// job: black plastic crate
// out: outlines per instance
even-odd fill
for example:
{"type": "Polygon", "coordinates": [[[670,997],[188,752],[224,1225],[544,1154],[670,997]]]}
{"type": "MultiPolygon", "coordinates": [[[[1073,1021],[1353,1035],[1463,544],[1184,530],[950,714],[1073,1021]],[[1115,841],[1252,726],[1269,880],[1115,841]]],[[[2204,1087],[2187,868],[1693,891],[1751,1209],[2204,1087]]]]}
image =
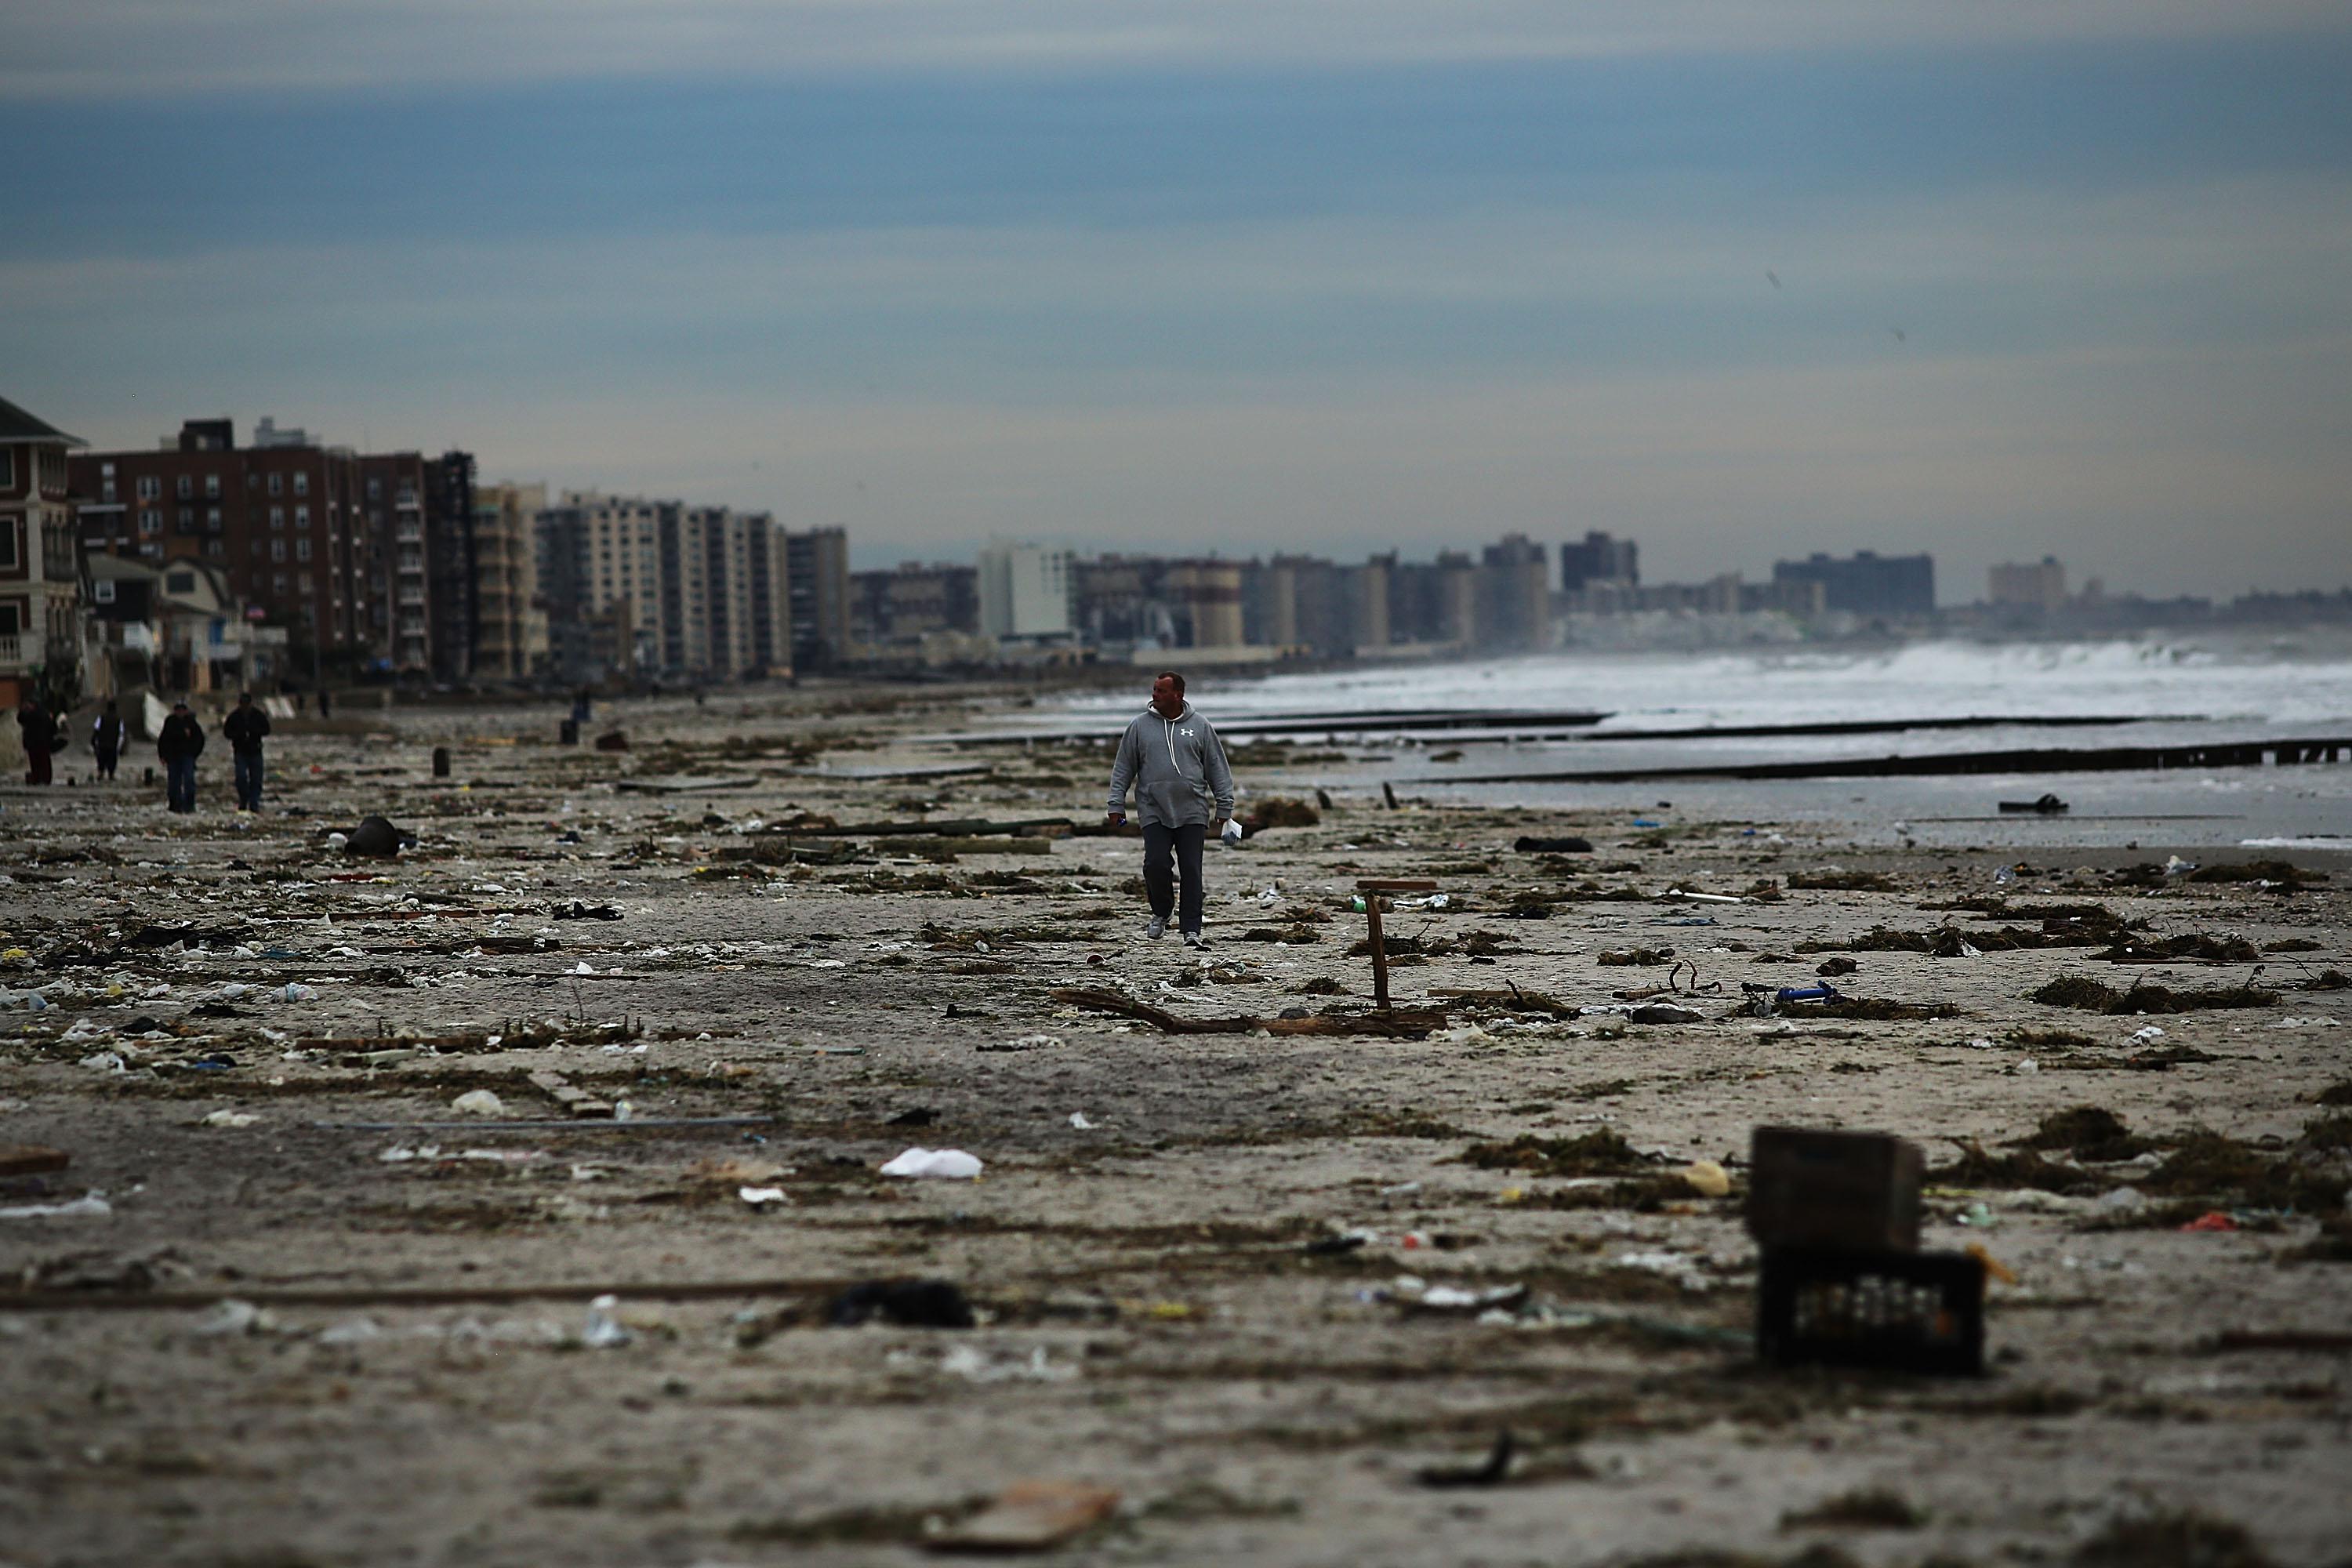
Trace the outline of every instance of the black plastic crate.
{"type": "Polygon", "coordinates": [[[1814,1363],[1905,1370],[1927,1373],[1974,1374],[1983,1372],[1984,1265],[1971,1254],[1766,1247],[1762,1253],[1759,1283],[1758,1348],[1760,1358],[1774,1364],[1814,1363]]]}

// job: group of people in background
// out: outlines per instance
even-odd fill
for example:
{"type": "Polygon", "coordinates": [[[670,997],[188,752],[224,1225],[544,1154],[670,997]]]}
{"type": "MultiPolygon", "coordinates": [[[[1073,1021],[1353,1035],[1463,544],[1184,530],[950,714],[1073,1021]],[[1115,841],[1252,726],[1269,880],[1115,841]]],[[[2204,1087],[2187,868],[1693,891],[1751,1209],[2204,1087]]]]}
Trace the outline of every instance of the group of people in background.
{"type": "MultiPolygon", "coordinates": [[[[206,743],[205,732],[184,699],[174,702],[157,736],[157,754],[165,770],[167,806],[173,813],[192,813],[195,808],[197,762],[206,743]]],[[[264,742],[272,731],[269,717],[246,692],[220,728],[232,748],[235,786],[239,810],[257,812],[261,806],[264,774],[264,742]]],[[[47,785],[53,782],[53,756],[68,741],[64,724],[37,697],[26,700],[16,715],[26,759],[28,785],[47,785]]],[[[112,780],[129,733],[116,701],[108,700],[93,723],[89,739],[96,779],[112,780]]]]}

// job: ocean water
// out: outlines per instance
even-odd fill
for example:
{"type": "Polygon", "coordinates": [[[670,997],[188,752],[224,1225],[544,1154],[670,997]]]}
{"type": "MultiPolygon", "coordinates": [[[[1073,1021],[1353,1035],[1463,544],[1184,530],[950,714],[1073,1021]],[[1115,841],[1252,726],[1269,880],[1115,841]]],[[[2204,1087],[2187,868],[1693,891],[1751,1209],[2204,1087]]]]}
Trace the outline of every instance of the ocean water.
{"type": "MultiPolygon", "coordinates": [[[[2291,637],[2064,643],[1919,642],[1864,651],[1807,648],[1644,654],[1571,651],[1492,661],[1363,668],[1314,674],[1202,679],[1190,694],[1212,722],[1289,713],[1585,710],[1610,715],[1580,738],[1536,742],[1431,735],[1339,737],[1350,761],[1301,768],[1300,780],[1336,789],[1394,784],[1402,793],[1464,802],[1611,807],[1656,816],[1847,824],[1860,840],[2027,848],[2068,844],[2232,846],[2252,838],[2352,851],[2352,762],[2278,768],[1771,782],[1689,781],[1600,784],[1454,783],[1470,775],[1719,764],[2022,748],[2074,748],[2304,736],[2352,736],[2352,638],[2324,633],[2291,637]],[[2013,725],[1857,735],[1604,741],[1611,731],[1936,718],[2090,716],[2135,721],[2078,729],[2013,725]],[[1996,801],[2033,796],[2057,792],[2074,808],[2063,818],[1999,817],[1996,801]]],[[[1086,693],[1025,717],[1076,730],[1112,724],[1141,706],[1148,679],[1139,670],[1134,694],[1086,693]]]]}

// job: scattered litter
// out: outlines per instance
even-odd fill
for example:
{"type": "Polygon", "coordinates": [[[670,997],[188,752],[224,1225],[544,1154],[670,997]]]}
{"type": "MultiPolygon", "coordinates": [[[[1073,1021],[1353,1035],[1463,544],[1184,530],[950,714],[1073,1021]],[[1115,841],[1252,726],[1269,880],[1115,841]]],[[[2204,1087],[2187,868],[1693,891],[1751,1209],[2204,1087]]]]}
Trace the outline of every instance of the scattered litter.
{"type": "Polygon", "coordinates": [[[614,1348],[629,1344],[634,1336],[619,1320],[618,1314],[620,1303],[617,1296],[608,1293],[593,1298],[589,1306],[582,1335],[582,1343],[591,1349],[614,1348]]]}
{"type": "Polygon", "coordinates": [[[788,1202],[786,1191],[780,1187],[764,1187],[744,1186],[739,1189],[739,1196],[746,1204],[756,1208],[769,1205],[788,1202]]]}
{"type": "Polygon", "coordinates": [[[976,1157],[960,1150],[931,1150],[913,1146],[880,1167],[880,1174],[907,1178],[974,1179],[981,1175],[984,1164],[976,1157]]]}
{"type": "Polygon", "coordinates": [[[940,1362],[940,1371],[977,1383],[1026,1382],[1059,1382],[1073,1380],[1079,1374],[1076,1365],[1051,1362],[1045,1346],[1034,1346],[1027,1355],[997,1356],[971,1343],[960,1343],[950,1347],[940,1362]]]}
{"type": "Polygon", "coordinates": [[[1064,1481],[1031,1480],[1011,1486],[983,1510],[957,1525],[926,1538],[924,1544],[934,1552],[1003,1552],[1043,1549],[1066,1542],[1115,1514],[1122,1494],[1110,1489],[1064,1481]]]}
{"type": "Polygon", "coordinates": [[[1727,1195],[1730,1190],[1730,1181],[1727,1173],[1720,1164],[1711,1160],[1701,1160],[1685,1168],[1682,1173],[1685,1182],[1700,1195],[1710,1198],[1719,1198],[1727,1195]]]}
{"type": "Polygon", "coordinates": [[[1498,1484],[1506,1479],[1514,1455],[1515,1444],[1512,1433],[1507,1428],[1498,1432],[1495,1442],[1486,1458],[1476,1465],[1427,1467],[1416,1472],[1415,1479],[1420,1484],[1436,1488],[1476,1487],[1498,1484]]]}
{"type": "Polygon", "coordinates": [[[202,1119],[202,1125],[226,1128],[244,1128],[257,1124],[262,1118],[255,1114],[225,1109],[212,1111],[202,1119]]]}
{"type": "Polygon", "coordinates": [[[113,1211],[101,1194],[92,1193],[79,1198],[63,1203],[23,1205],[0,1209],[0,1219],[47,1217],[94,1217],[110,1215],[113,1211]]]}
{"type": "Polygon", "coordinates": [[[462,1114],[490,1118],[504,1117],[506,1108],[499,1096],[488,1089],[473,1089],[459,1095],[451,1103],[451,1109],[462,1114]]]}
{"type": "Polygon", "coordinates": [[[2192,1233],[2233,1232],[2241,1228],[2237,1221],[2229,1214],[2219,1211],[2210,1211],[2179,1227],[2180,1231],[2192,1233]]]}
{"type": "Polygon", "coordinates": [[[192,1325],[191,1331],[203,1337],[231,1337],[264,1331],[273,1325],[268,1314],[253,1303],[231,1297],[216,1302],[192,1325]]]}
{"type": "Polygon", "coordinates": [[[852,1287],[830,1301],[824,1313],[826,1323],[837,1327],[856,1327],[875,1321],[893,1326],[967,1329],[974,1327],[977,1320],[971,1305],[958,1287],[943,1280],[867,1281],[852,1287]]]}
{"type": "Polygon", "coordinates": [[[984,1052],[1008,1052],[1058,1048],[1065,1044],[1060,1037],[1044,1033],[1034,1033],[1002,1042],[981,1042],[976,1048],[984,1052]]]}
{"type": "Polygon", "coordinates": [[[1097,1125],[1082,1112],[1072,1112],[1068,1119],[1068,1125],[1076,1130],[1093,1130],[1097,1125]]]}

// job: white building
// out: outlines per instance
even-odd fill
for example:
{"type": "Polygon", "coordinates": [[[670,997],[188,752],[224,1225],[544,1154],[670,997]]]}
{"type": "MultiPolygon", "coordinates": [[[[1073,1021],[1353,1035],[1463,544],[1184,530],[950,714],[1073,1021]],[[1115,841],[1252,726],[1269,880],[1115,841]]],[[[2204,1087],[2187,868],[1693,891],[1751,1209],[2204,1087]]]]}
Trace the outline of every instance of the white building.
{"type": "Polygon", "coordinates": [[[997,639],[1041,639],[1069,637],[1074,629],[1071,605],[1072,557],[1069,550],[998,540],[979,552],[977,586],[982,635],[997,639]]]}

